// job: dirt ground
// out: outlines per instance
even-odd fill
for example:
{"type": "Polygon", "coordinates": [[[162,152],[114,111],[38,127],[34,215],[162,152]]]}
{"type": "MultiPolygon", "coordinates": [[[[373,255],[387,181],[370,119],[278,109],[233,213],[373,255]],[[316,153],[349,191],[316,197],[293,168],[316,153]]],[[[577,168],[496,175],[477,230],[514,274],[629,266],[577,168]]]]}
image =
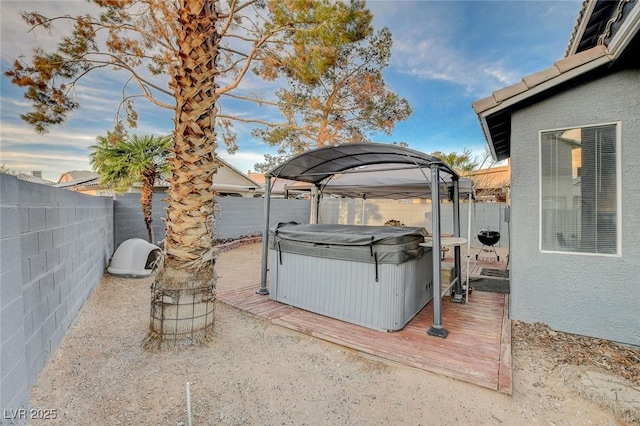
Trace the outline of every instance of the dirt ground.
{"type": "MultiPolygon", "coordinates": [[[[638,382],[638,353],[601,341],[595,343],[591,353],[582,348],[583,360],[577,364],[575,353],[563,360],[561,345],[576,346],[576,342],[541,326],[515,323],[513,330],[513,395],[507,395],[438,375],[375,358],[268,323],[218,302],[216,310],[215,340],[206,346],[179,352],[148,353],[140,349],[149,321],[151,279],[124,279],[105,275],[62,344],[45,368],[31,394],[32,408],[56,410],[56,420],[36,421],[32,424],[92,425],[187,425],[186,382],[190,383],[193,425],[303,425],[405,424],[409,425],[488,424],[616,425],[639,420],[610,404],[604,405],[584,392],[579,377],[586,371],[599,371],[638,382]],[[606,345],[609,369],[597,356],[606,345]]],[[[253,243],[222,254],[217,263],[220,289],[259,283],[261,245],[253,243]]]]}

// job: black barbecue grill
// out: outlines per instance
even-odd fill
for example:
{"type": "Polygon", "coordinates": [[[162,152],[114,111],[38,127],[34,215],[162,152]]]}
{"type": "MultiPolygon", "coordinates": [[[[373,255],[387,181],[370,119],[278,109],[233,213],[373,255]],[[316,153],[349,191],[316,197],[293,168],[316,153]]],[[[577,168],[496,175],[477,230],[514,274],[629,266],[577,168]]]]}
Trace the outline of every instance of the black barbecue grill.
{"type": "Polygon", "coordinates": [[[481,251],[485,251],[489,252],[493,251],[499,263],[499,257],[495,249],[494,245],[498,243],[500,239],[500,232],[489,229],[480,230],[477,236],[478,240],[484,245],[482,247],[476,256],[476,261],[481,251]]]}

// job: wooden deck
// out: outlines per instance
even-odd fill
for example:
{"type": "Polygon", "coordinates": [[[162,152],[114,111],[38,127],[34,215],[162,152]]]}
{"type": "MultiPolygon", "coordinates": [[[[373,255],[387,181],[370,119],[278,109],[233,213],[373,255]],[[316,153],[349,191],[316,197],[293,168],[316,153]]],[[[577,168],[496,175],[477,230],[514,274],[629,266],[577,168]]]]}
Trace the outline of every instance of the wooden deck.
{"type": "Polygon", "coordinates": [[[433,303],[431,302],[399,332],[380,332],[316,314],[274,301],[267,296],[256,295],[258,285],[236,289],[218,292],[217,298],[222,302],[282,326],[385,359],[446,376],[509,394],[512,390],[511,341],[511,325],[508,316],[508,295],[477,291],[471,293],[467,304],[450,303],[447,297],[443,298],[442,325],[450,332],[446,339],[430,336],[425,333],[433,323],[433,303]]]}

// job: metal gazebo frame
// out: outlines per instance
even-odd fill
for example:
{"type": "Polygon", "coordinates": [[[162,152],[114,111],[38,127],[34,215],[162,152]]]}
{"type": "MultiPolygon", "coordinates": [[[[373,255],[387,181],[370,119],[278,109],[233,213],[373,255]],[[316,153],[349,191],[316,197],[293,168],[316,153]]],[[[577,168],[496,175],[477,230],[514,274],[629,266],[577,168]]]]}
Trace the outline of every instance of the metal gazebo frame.
{"type": "MultiPolygon", "coordinates": [[[[459,175],[439,158],[401,146],[375,143],[354,143],[344,145],[323,147],[303,153],[288,160],[265,174],[264,217],[265,226],[263,236],[262,255],[261,285],[257,293],[263,295],[269,294],[266,284],[267,278],[271,183],[271,178],[280,178],[303,182],[312,183],[312,216],[317,217],[317,212],[319,199],[317,195],[322,183],[336,174],[361,166],[376,164],[409,164],[421,169],[429,168],[431,172],[431,182],[441,182],[440,172],[444,172],[451,177],[453,205],[454,237],[460,237],[459,175]]],[[[431,185],[432,219],[433,290],[434,296],[433,323],[428,331],[429,335],[445,338],[449,332],[443,327],[442,319],[441,269],[440,185],[431,185]]],[[[454,249],[455,274],[452,301],[460,303],[464,303],[461,279],[461,257],[460,246],[456,245],[454,249]]],[[[429,180],[424,172],[426,186],[429,180]]]]}

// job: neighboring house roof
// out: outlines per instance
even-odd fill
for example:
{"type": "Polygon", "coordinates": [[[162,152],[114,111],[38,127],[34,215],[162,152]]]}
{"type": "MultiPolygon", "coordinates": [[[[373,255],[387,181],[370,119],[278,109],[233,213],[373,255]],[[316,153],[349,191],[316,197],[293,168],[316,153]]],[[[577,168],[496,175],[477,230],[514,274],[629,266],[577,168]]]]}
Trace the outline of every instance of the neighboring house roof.
{"type": "Polygon", "coordinates": [[[618,62],[624,63],[628,61],[637,63],[640,52],[640,8],[638,0],[621,0],[616,2],[599,0],[586,0],[583,5],[569,44],[566,57],[554,63],[552,67],[523,78],[521,82],[505,88],[494,91],[491,96],[475,102],[472,105],[480,120],[483,131],[488,142],[494,159],[503,160],[510,157],[511,114],[556,91],[565,85],[574,84],[578,78],[618,62]]]}
{"type": "Polygon", "coordinates": [[[262,173],[247,171],[247,176],[252,180],[260,184],[260,185],[264,185],[265,181],[265,178],[264,173],[262,173]]]}
{"type": "Polygon", "coordinates": [[[39,176],[35,176],[30,174],[23,174],[21,173],[16,175],[17,178],[21,180],[26,181],[33,183],[43,184],[46,185],[55,185],[55,182],[43,178],[39,176]]]}
{"type": "Polygon", "coordinates": [[[97,173],[90,171],[70,171],[62,174],[57,183],[62,183],[82,179],[91,178],[95,178],[97,175],[97,173]]]}
{"type": "MultiPolygon", "coordinates": [[[[300,185],[301,186],[300,191],[309,190],[309,189],[306,185],[304,186],[300,184],[301,183],[294,180],[276,178],[278,179],[271,179],[271,194],[283,194],[289,190],[293,190],[292,187],[300,185]]],[[[259,182],[261,187],[264,187],[265,181],[264,173],[248,172],[249,177],[254,181],[259,182]]]]}
{"type": "Polygon", "coordinates": [[[62,188],[72,189],[81,186],[86,186],[91,185],[99,180],[99,176],[97,173],[88,171],[74,171],[72,172],[67,172],[62,175],[57,184],[54,185],[55,187],[62,188]]]}
{"type": "MultiPolygon", "coordinates": [[[[214,180],[213,189],[223,192],[241,192],[261,189],[261,185],[244,174],[227,162],[218,157],[216,158],[221,166],[214,180]]],[[[105,187],[100,184],[99,174],[91,171],[70,171],[62,174],[56,187],[64,188],[77,191],[92,190],[105,187]]],[[[166,177],[161,177],[154,183],[154,188],[166,188],[170,185],[166,177]]],[[[136,183],[131,186],[138,188],[141,187],[141,183],[136,183]]]]}
{"type": "MultiPolygon", "coordinates": [[[[246,186],[254,188],[259,188],[262,186],[261,183],[253,179],[252,179],[251,175],[247,175],[240,171],[229,163],[225,161],[220,157],[216,155],[216,159],[220,164],[224,168],[225,167],[232,171],[235,179],[240,179],[237,184],[246,186]]],[[[220,182],[220,184],[224,184],[224,182],[220,182]]],[[[221,174],[220,171],[217,173],[221,174]]],[[[214,180],[215,183],[215,177],[214,180]]]]}
{"type": "Polygon", "coordinates": [[[475,196],[476,200],[481,201],[506,201],[507,190],[510,186],[510,165],[476,170],[474,171],[463,173],[464,176],[472,180],[474,184],[475,196]]]}
{"type": "Polygon", "coordinates": [[[502,166],[476,170],[471,172],[463,173],[463,176],[467,177],[473,181],[476,190],[493,189],[501,189],[510,186],[510,166],[502,166]]]}

